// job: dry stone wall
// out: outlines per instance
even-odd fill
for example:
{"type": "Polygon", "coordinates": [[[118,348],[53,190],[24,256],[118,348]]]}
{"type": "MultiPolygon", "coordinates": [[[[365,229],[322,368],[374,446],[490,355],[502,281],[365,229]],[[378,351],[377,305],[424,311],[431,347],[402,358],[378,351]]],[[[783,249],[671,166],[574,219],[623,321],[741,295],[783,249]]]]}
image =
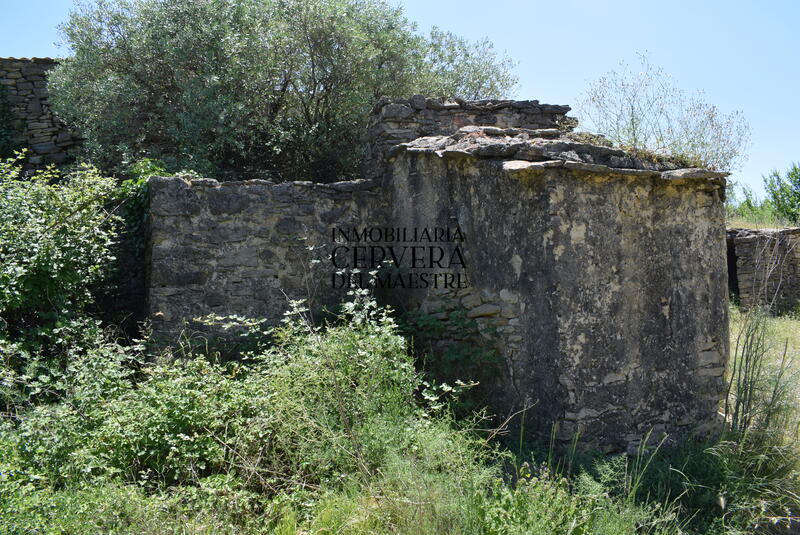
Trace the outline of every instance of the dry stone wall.
{"type": "Polygon", "coordinates": [[[328,251],[332,225],[366,226],[371,224],[382,199],[373,182],[364,180],[326,184],[299,182],[276,184],[261,180],[221,183],[214,180],[152,177],[149,182],[150,210],[148,308],[156,336],[173,338],[187,327],[192,330],[194,319],[212,314],[265,318],[272,324],[277,324],[289,306],[289,299],[312,299],[317,305],[330,304],[340,295],[333,295],[326,280],[312,276],[323,251],[328,251]]]}
{"type": "Polygon", "coordinates": [[[718,174],[635,160],[621,151],[575,142],[549,131],[465,127],[454,135],[424,138],[402,145],[391,160],[391,220],[404,227],[458,226],[466,236],[462,245],[470,287],[450,290],[420,289],[406,298],[428,310],[462,310],[496,332],[506,371],[496,390],[507,396],[500,406],[530,409],[528,420],[542,434],[555,422],[560,422],[559,437],[567,441],[578,431],[584,439],[614,449],[629,446],[649,430],[678,433],[703,425],[715,426],[718,405],[724,391],[723,376],[728,355],[724,212],[723,205],[724,179],[718,174]],[[627,162],[631,168],[612,167],[617,162],[627,162]]]}
{"type": "MultiPolygon", "coordinates": [[[[265,317],[275,324],[288,306],[286,297],[307,297],[309,287],[326,287],[330,303],[342,294],[328,283],[334,267],[369,267],[392,259],[375,281],[407,311],[417,311],[448,327],[459,317],[475,324],[480,337],[499,352],[501,373],[493,387],[493,410],[501,416],[529,406],[525,428],[547,436],[555,422],[564,441],[580,431],[584,441],[617,451],[632,446],[648,431],[678,433],[715,428],[728,353],[726,249],[723,202],[725,175],[637,158],[621,150],[582,142],[582,137],[564,133],[568,107],[493,101],[448,103],[416,96],[409,99],[382,99],[372,119],[371,179],[335,184],[248,182],[225,183],[177,178],[151,178],[151,225],[149,308],[157,332],[174,336],[186,320],[209,313],[265,317]],[[327,253],[320,273],[308,272],[310,245],[327,253]]],[[[473,342],[472,334],[441,328],[438,343],[473,342]]]]}
{"type": "Polygon", "coordinates": [[[54,113],[50,107],[46,79],[47,71],[57,65],[57,60],[49,58],[0,58],[0,98],[4,98],[10,103],[12,112],[17,120],[17,124],[11,125],[15,131],[13,142],[21,147],[27,147],[30,151],[26,164],[30,167],[36,167],[48,164],[61,164],[66,162],[79,141],[65,126],[54,113]]]}
{"type": "Polygon", "coordinates": [[[747,308],[756,305],[768,305],[777,310],[794,309],[800,305],[800,228],[753,230],[745,229],[732,229],[728,231],[728,262],[730,274],[730,289],[737,296],[742,306],[747,308]]]}
{"type": "Polygon", "coordinates": [[[368,178],[384,177],[387,152],[398,145],[421,137],[453,134],[461,127],[474,125],[491,126],[500,128],[517,127],[534,129],[553,128],[570,125],[575,122],[565,115],[571,110],[568,106],[541,104],[535,100],[524,101],[496,100],[467,101],[460,99],[426,98],[420,94],[407,99],[392,99],[384,97],[377,102],[372,112],[368,132],[370,140],[367,157],[367,170],[368,178]]]}

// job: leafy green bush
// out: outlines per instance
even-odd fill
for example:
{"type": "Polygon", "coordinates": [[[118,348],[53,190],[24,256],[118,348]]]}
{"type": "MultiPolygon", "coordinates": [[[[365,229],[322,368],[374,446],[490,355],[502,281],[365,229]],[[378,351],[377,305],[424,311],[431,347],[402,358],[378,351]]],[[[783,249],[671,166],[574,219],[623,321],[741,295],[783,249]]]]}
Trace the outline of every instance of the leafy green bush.
{"type": "Polygon", "coordinates": [[[185,168],[219,178],[250,176],[325,181],[359,174],[368,112],[381,95],[408,96],[416,92],[472,98],[505,96],[515,85],[508,60],[497,55],[488,41],[473,43],[434,28],[429,38],[418,34],[399,9],[381,0],[135,0],[114,0],[90,3],[74,11],[62,28],[64,39],[75,53],[48,74],[51,100],[56,110],[87,137],[83,146],[91,160],[108,169],[122,170],[125,161],[146,157],[162,159],[170,172],[185,168]]]}
{"type": "Polygon", "coordinates": [[[776,170],[764,177],[764,184],[775,210],[779,216],[795,224],[800,223],[800,168],[797,164],[793,164],[783,176],[776,170]]]}
{"type": "Polygon", "coordinates": [[[91,289],[103,276],[103,268],[111,261],[110,249],[115,236],[115,217],[106,212],[105,207],[115,187],[114,179],[102,177],[94,168],[84,166],[64,177],[52,169],[40,171],[29,177],[23,177],[19,158],[0,162],[0,286],[0,327],[14,334],[30,328],[52,328],[60,319],[76,317],[91,298],[91,289]]]}
{"type": "MultiPolygon", "coordinates": [[[[456,425],[444,410],[428,408],[417,399],[436,399],[415,371],[405,343],[386,311],[362,299],[345,307],[345,323],[320,330],[296,317],[271,333],[273,348],[250,355],[241,364],[212,364],[203,356],[142,365],[140,351],[100,342],[73,361],[63,378],[64,388],[60,403],[41,404],[21,412],[18,424],[0,429],[6,478],[0,478],[0,487],[17,495],[4,503],[43,526],[57,525],[57,516],[35,516],[33,504],[46,505],[74,519],[81,506],[110,508],[103,497],[85,490],[92,481],[109,490],[109,499],[132,491],[118,483],[138,483],[150,492],[194,506],[191,516],[220,511],[210,519],[229,518],[232,510],[249,512],[227,527],[264,516],[263,529],[291,533],[302,524],[312,533],[526,533],[530,525],[565,533],[603,533],[601,527],[617,526],[619,533],[631,533],[653,514],[633,504],[613,505],[610,498],[574,496],[566,481],[521,473],[521,482],[508,488],[500,481],[499,454],[474,432],[456,425]],[[71,494],[52,489],[73,489],[71,494]]],[[[134,529],[156,501],[133,492],[133,506],[119,507],[119,530],[134,529]]],[[[103,513],[92,521],[104,526],[110,517],[103,513]]]]}
{"type": "Polygon", "coordinates": [[[458,417],[468,417],[490,404],[501,373],[501,356],[493,340],[496,340],[496,329],[489,327],[481,329],[475,320],[466,317],[466,311],[456,310],[448,313],[446,319],[440,319],[434,314],[417,311],[406,312],[399,316],[398,321],[402,334],[410,340],[417,364],[428,381],[454,385],[459,388],[469,387],[451,407],[458,417]]]}
{"type": "MultiPolygon", "coordinates": [[[[95,323],[86,322],[64,341],[73,349],[68,365],[60,375],[17,377],[28,386],[54,389],[53,400],[17,408],[13,419],[0,424],[0,514],[13,534],[28,524],[42,531],[144,533],[199,531],[221,533],[470,534],[729,534],[749,533],[775,522],[784,525],[797,514],[798,450],[790,441],[757,430],[728,436],[719,443],[648,452],[644,446],[635,458],[603,456],[572,471],[573,463],[518,464],[509,454],[496,449],[475,428],[479,422],[456,423],[437,391],[429,389],[414,368],[405,342],[388,313],[362,294],[346,305],[339,323],[315,329],[296,307],[281,327],[272,330],[238,362],[219,365],[217,355],[185,351],[182,358],[167,354],[145,363],[143,349],[110,343],[95,323]]],[[[266,334],[256,321],[256,333],[266,334]]]]}
{"type": "MultiPolygon", "coordinates": [[[[104,481],[62,489],[54,489],[43,485],[35,480],[13,479],[0,479],[0,508],[2,531],[4,535],[28,535],[34,533],[45,533],[79,535],[95,535],[103,533],[141,535],[188,534],[217,534],[234,535],[243,533],[242,524],[253,524],[247,533],[269,533],[264,525],[263,519],[254,516],[244,517],[233,512],[215,510],[212,500],[207,500],[200,506],[194,506],[189,497],[181,493],[150,495],[139,487],[104,481]]],[[[0,470],[5,474],[20,476],[6,471],[4,465],[0,470]]],[[[211,488],[206,493],[211,498],[215,489],[211,488]]]]}
{"type": "Polygon", "coordinates": [[[70,393],[62,403],[35,407],[22,422],[19,430],[21,458],[52,480],[68,479],[79,473],[118,474],[132,481],[151,481],[157,484],[193,483],[206,476],[222,473],[238,475],[260,490],[274,492],[297,485],[314,485],[343,474],[368,474],[381,463],[385,452],[398,446],[397,437],[385,434],[388,427],[413,425],[415,391],[420,384],[403,344],[387,316],[383,315],[373,321],[359,320],[321,332],[299,322],[291,322],[274,333],[278,345],[247,364],[216,365],[201,356],[144,367],[135,386],[123,365],[130,364],[129,350],[99,344],[68,368],[70,393]],[[93,373],[69,374],[83,366],[93,373]]]}
{"type": "Polygon", "coordinates": [[[102,319],[105,324],[112,324],[119,327],[121,332],[130,338],[136,338],[141,324],[145,319],[146,271],[146,252],[147,228],[149,219],[148,200],[148,177],[167,174],[160,162],[144,159],[132,163],[128,167],[124,180],[119,181],[107,204],[107,208],[119,219],[118,234],[111,250],[114,260],[106,267],[106,277],[93,293],[94,304],[89,311],[102,319]]]}
{"type": "Polygon", "coordinates": [[[0,401],[8,411],[37,400],[58,399],[65,390],[64,373],[71,359],[79,358],[97,346],[99,324],[83,315],[92,298],[92,291],[105,275],[105,271],[112,259],[111,248],[116,235],[116,217],[106,212],[106,205],[112,197],[116,181],[101,176],[92,167],[82,167],[65,176],[52,169],[37,172],[31,176],[23,176],[19,157],[0,161],[0,305],[0,401]]]}

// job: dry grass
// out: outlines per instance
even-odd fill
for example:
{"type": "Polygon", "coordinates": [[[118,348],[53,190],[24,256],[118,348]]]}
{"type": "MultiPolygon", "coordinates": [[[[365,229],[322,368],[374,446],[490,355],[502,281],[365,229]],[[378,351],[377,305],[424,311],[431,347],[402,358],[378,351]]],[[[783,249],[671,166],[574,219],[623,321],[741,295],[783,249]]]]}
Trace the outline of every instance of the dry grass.
{"type": "MultiPolygon", "coordinates": [[[[779,361],[783,354],[785,344],[788,355],[795,355],[800,360],[800,315],[796,314],[779,316],[772,316],[767,319],[768,353],[773,361],[779,361]]],[[[735,344],[735,338],[742,328],[743,315],[738,309],[733,308],[731,314],[730,333],[732,348],[735,344]]],[[[796,364],[800,367],[800,361],[796,364]]]]}
{"type": "MultiPolygon", "coordinates": [[[[800,349],[800,315],[796,312],[779,316],[765,315],[756,311],[746,313],[732,306],[730,321],[730,337],[731,359],[728,372],[731,385],[726,409],[736,408],[729,417],[735,418],[731,425],[745,423],[745,429],[752,425],[776,432],[795,449],[800,447],[800,349]],[[735,420],[738,416],[744,417],[741,423],[735,420]]],[[[800,449],[793,450],[800,453],[800,449]]]]}
{"type": "Polygon", "coordinates": [[[726,225],[728,229],[748,229],[753,230],[776,229],[784,228],[788,226],[785,222],[766,217],[764,218],[748,217],[750,218],[731,218],[727,220],[726,225]]]}

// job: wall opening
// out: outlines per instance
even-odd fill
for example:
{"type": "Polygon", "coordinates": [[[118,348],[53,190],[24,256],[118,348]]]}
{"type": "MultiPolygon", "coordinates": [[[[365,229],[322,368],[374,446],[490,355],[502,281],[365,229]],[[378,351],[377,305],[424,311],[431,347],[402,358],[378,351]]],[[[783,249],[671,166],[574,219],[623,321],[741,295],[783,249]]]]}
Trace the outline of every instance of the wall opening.
{"type": "Polygon", "coordinates": [[[736,250],[734,237],[729,233],[726,239],[727,247],[727,261],[728,283],[729,294],[730,294],[732,300],[738,302],[739,300],[739,289],[737,267],[738,258],[736,255],[736,250]]]}

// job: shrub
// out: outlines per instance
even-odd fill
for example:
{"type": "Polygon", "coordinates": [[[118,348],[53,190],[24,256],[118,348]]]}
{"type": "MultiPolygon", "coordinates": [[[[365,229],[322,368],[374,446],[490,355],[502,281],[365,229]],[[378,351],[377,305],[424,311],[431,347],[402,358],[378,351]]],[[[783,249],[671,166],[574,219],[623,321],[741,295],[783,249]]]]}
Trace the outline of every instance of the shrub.
{"type": "Polygon", "coordinates": [[[68,394],[61,403],[36,407],[25,416],[19,430],[21,456],[39,472],[54,480],[68,479],[78,473],[120,475],[131,481],[149,481],[157,484],[194,483],[206,476],[228,472],[247,481],[251,487],[273,494],[287,488],[315,486],[352,474],[366,476],[383,463],[387,451],[414,446],[401,440],[394,431],[416,427],[414,394],[421,384],[391,320],[384,314],[368,318],[354,317],[348,324],[320,331],[298,321],[291,321],[273,333],[278,345],[247,363],[213,364],[202,355],[145,367],[134,384],[130,370],[135,354],[119,346],[100,345],[89,350],[67,370],[68,394]]]}
{"type": "Polygon", "coordinates": [[[495,451],[473,428],[455,424],[435,393],[427,391],[389,314],[361,295],[344,307],[343,322],[320,329],[301,319],[298,309],[284,325],[271,332],[272,348],[256,350],[239,363],[213,364],[202,354],[142,366],[139,351],[99,342],[66,370],[62,400],[19,412],[19,424],[0,428],[0,461],[7,476],[0,479],[0,489],[13,491],[14,498],[0,499],[0,507],[12,508],[12,525],[20,525],[21,517],[41,527],[69,526],[80,521],[121,532],[150,529],[147,512],[178,509],[187,525],[206,525],[245,532],[308,533],[530,533],[532,526],[544,533],[637,533],[646,527],[650,533],[670,533],[675,519],[652,508],[618,500],[599,482],[588,492],[590,477],[577,493],[566,480],[542,470],[533,475],[522,469],[515,483],[503,483],[500,466],[508,456],[495,451]],[[127,494],[130,503],[112,507],[108,501],[127,494]],[[85,516],[85,507],[101,509],[92,519],[85,516]],[[124,485],[135,482],[151,497],[124,485]],[[35,513],[45,506],[52,514],[35,513]]]}
{"type": "Polygon", "coordinates": [[[239,525],[248,523],[247,519],[232,512],[217,511],[208,500],[202,507],[189,503],[182,494],[149,495],[140,487],[105,481],[63,489],[52,489],[38,482],[18,479],[1,479],[0,484],[0,511],[4,535],[28,535],[34,533],[45,533],[79,535],[93,535],[104,533],[139,535],[190,534],[216,534],[235,535],[243,533],[269,533],[262,522],[252,522],[252,529],[245,531],[239,525]]]}
{"type": "Polygon", "coordinates": [[[37,172],[30,176],[23,176],[20,164],[21,156],[0,162],[0,308],[0,401],[7,410],[36,401],[58,399],[64,391],[64,373],[70,359],[77,358],[96,346],[100,328],[96,322],[84,316],[84,310],[92,299],[92,291],[105,275],[105,269],[112,260],[111,248],[116,234],[116,217],[106,211],[106,204],[111,200],[115,184],[113,179],[103,177],[93,168],[84,166],[64,176],[52,169],[37,172]]]}
{"type": "Polygon", "coordinates": [[[110,248],[115,236],[115,218],[104,209],[116,184],[113,179],[103,177],[93,168],[85,166],[65,176],[51,169],[40,171],[29,177],[23,177],[18,158],[0,162],[0,290],[0,323],[9,333],[17,333],[30,328],[52,329],[60,319],[76,317],[91,298],[91,289],[103,276],[103,269],[111,260],[110,248]]]}
{"type": "Polygon", "coordinates": [[[127,174],[130,178],[124,179],[118,183],[107,204],[107,208],[119,220],[116,239],[110,251],[114,259],[105,269],[105,276],[101,283],[94,288],[93,294],[94,306],[90,307],[90,312],[101,318],[105,324],[112,324],[119,327],[121,332],[131,338],[137,337],[141,322],[145,319],[146,269],[146,251],[147,227],[149,223],[148,196],[148,178],[156,174],[165,175],[164,169],[157,162],[150,160],[141,160],[130,165],[127,174]]]}
{"type": "MultiPolygon", "coordinates": [[[[224,533],[471,534],[513,533],[616,534],[744,534],[795,518],[798,504],[798,450],[787,434],[774,432],[791,420],[759,409],[749,428],[711,444],[692,443],[676,450],[642,448],[635,458],[602,456],[572,472],[573,463],[546,463],[520,466],[509,454],[497,450],[475,429],[477,422],[456,423],[438,394],[429,390],[414,369],[406,344],[387,312],[359,293],[355,302],[347,303],[338,323],[315,329],[296,307],[283,325],[265,333],[258,321],[250,325],[270,338],[253,344],[240,362],[219,364],[217,355],[184,351],[184,359],[166,355],[145,365],[141,347],[125,348],[107,341],[91,323],[69,339],[74,351],[64,372],[53,381],[61,386],[56,401],[17,410],[14,421],[0,424],[0,514],[15,531],[28,524],[44,531],[143,533],[184,529],[224,533]]],[[[768,399],[777,390],[757,388],[753,392],[768,399]]],[[[27,385],[53,383],[28,376],[27,385]]]]}
{"type": "Polygon", "coordinates": [[[330,180],[358,175],[368,112],[380,95],[405,96],[418,92],[478,98],[508,94],[515,84],[508,59],[497,56],[488,40],[472,43],[435,29],[429,38],[419,35],[399,10],[380,0],[173,0],[113,0],[95,2],[73,12],[61,29],[74,54],[48,74],[53,107],[87,138],[84,147],[91,160],[118,170],[125,161],[144,157],[161,158],[172,173],[184,167],[218,178],[249,176],[288,179],[330,180]]]}
{"type": "Polygon", "coordinates": [[[397,317],[401,332],[410,341],[417,365],[428,381],[454,385],[459,389],[466,389],[451,406],[457,417],[467,417],[491,404],[501,373],[501,356],[494,342],[496,333],[494,328],[488,327],[481,329],[475,320],[467,318],[465,311],[452,311],[443,321],[432,314],[415,311],[406,312],[397,317]],[[436,343],[443,340],[452,340],[446,343],[436,343]]]}
{"type": "Polygon", "coordinates": [[[741,194],[743,198],[738,197],[732,183],[730,191],[726,193],[726,214],[729,225],[734,226],[746,226],[775,227],[785,226],[782,215],[778,213],[771,198],[759,199],[751,189],[745,186],[741,187],[741,194]]]}

